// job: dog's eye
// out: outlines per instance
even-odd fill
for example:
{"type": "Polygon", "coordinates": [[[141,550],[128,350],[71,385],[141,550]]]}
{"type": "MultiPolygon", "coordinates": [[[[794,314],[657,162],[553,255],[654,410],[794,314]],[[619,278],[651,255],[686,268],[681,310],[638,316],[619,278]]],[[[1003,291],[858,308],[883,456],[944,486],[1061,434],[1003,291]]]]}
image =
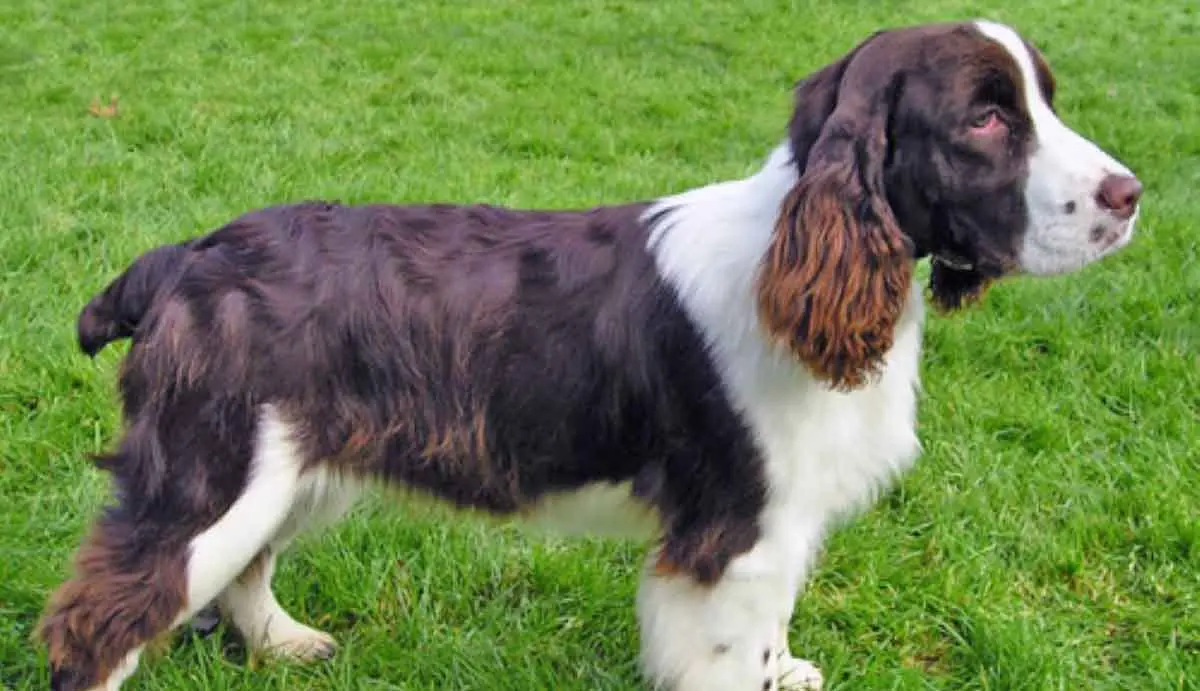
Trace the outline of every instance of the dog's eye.
{"type": "Polygon", "coordinates": [[[985,134],[996,132],[1004,128],[1005,124],[998,112],[994,109],[988,109],[977,114],[972,118],[969,124],[970,128],[976,133],[985,134]]]}

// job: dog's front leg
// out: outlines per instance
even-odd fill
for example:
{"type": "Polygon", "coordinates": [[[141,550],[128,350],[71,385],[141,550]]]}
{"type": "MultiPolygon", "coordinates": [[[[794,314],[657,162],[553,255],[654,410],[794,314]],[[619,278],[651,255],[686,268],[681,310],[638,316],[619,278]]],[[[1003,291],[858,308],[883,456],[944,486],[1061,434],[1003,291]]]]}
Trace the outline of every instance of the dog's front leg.
{"type": "Polygon", "coordinates": [[[682,691],[795,691],[820,689],[821,677],[814,665],[791,657],[785,640],[797,590],[803,582],[818,530],[806,537],[803,530],[776,531],[769,523],[755,546],[730,561],[718,580],[706,584],[692,572],[664,569],[659,554],[652,555],[643,574],[638,596],[638,612],[641,631],[643,669],[655,688],[682,691]]]}

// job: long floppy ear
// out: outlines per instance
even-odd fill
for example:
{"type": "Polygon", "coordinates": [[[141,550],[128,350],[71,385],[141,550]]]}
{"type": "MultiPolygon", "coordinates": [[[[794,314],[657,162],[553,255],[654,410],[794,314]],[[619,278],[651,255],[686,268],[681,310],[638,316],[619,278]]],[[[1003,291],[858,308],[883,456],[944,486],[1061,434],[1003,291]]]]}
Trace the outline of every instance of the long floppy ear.
{"type": "Polygon", "coordinates": [[[785,345],[819,379],[842,391],[860,387],[879,369],[893,342],[895,328],[907,300],[913,271],[912,249],[898,225],[883,188],[883,169],[888,150],[887,123],[903,82],[890,65],[884,73],[851,56],[812,75],[799,85],[790,139],[801,177],[782,204],[773,236],[758,276],[757,295],[760,320],[772,337],[785,345]]]}

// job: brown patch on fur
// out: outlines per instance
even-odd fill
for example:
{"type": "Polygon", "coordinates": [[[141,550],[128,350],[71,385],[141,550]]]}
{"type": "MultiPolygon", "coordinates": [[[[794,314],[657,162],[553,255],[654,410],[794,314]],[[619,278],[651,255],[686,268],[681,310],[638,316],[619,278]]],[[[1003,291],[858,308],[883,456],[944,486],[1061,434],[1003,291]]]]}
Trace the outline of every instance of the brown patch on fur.
{"type": "Polygon", "coordinates": [[[662,577],[673,577],[682,573],[683,571],[681,566],[668,558],[664,553],[660,551],[655,562],[653,572],[655,576],[662,577]]]}
{"type": "Polygon", "coordinates": [[[183,299],[172,299],[163,304],[153,328],[141,353],[154,372],[171,372],[169,380],[156,382],[159,387],[177,386],[190,387],[202,379],[208,369],[208,359],[204,349],[196,346],[198,333],[190,307],[183,299]]]}
{"type": "Polygon", "coordinates": [[[660,576],[672,576],[686,573],[698,583],[704,585],[713,585],[721,578],[729,561],[752,548],[759,538],[759,529],[755,523],[730,519],[726,519],[690,529],[676,530],[666,538],[656,558],[654,573],[660,576]]]}
{"type": "Polygon", "coordinates": [[[373,443],[373,435],[368,431],[360,428],[353,431],[347,440],[340,456],[344,460],[356,459],[361,457],[373,443]]]}
{"type": "Polygon", "coordinates": [[[66,582],[53,594],[35,633],[46,645],[52,673],[51,687],[57,689],[85,689],[102,683],[130,651],[147,644],[166,632],[186,603],[186,558],[184,549],[151,550],[136,549],[126,527],[107,519],[99,522],[75,555],[75,578],[66,582]]]}
{"type": "Polygon", "coordinates": [[[421,453],[424,458],[468,458],[478,461],[485,460],[488,456],[487,431],[486,415],[482,410],[478,410],[471,417],[470,422],[449,426],[438,432],[434,432],[427,440],[421,453]]]}
{"type": "Polygon", "coordinates": [[[217,301],[215,319],[219,338],[225,357],[222,362],[222,366],[227,372],[227,376],[236,380],[244,379],[244,371],[251,366],[250,340],[248,336],[248,326],[253,318],[248,296],[243,291],[231,290],[224,295],[217,301]]]}
{"type": "Polygon", "coordinates": [[[805,363],[815,376],[842,390],[858,388],[880,369],[884,357],[892,345],[895,327],[906,302],[914,265],[909,248],[884,199],[864,194],[851,166],[836,164],[804,177],[786,198],[757,282],[759,316],[769,333],[805,363]]]}

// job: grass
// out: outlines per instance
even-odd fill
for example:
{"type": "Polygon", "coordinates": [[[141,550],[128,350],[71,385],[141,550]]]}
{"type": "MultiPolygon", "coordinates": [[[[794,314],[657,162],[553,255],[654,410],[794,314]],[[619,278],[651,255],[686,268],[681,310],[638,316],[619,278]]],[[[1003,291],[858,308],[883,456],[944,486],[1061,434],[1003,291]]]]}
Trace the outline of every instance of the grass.
{"type": "MultiPolygon", "coordinates": [[[[1200,690],[1200,260],[1195,222],[1200,211],[1200,15],[1191,4],[1127,0],[1008,2],[1002,9],[964,0],[902,2],[466,2],[228,3],[211,0],[118,3],[13,1],[0,8],[0,581],[0,688],[45,688],[45,657],[28,639],[46,594],[65,576],[70,552],[105,497],[106,481],[84,458],[109,444],[118,424],[113,388],[118,351],[91,362],[75,351],[72,326],[79,307],[131,258],[155,244],[191,236],[254,206],[313,197],[396,202],[442,200],[567,207],[648,197],[747,173],[782,135],[793,80],[833,59],[880,26],[986,15],[1014,24],[1046,50],[1058,74],[1062,115],[1138,170],[1148,189],[1140,236],[1125,253],[1074,277],[1005,283],[970,315],[930,323],[925,360],[924,459],[881,503],[834,535],[792,623],[792,649],[821,663],[833,689],[1200,690]],[[118,118],[89,116],[88,103],[120,95],[118,118]]],[[[605,541],[560,541],[371,501],[341,526],[292,550],[276,580],[281,601],[300,618],[332,631],[344,646],[333,662],[305,667],[249,661],[227,636],[186,638],[142,667],[129,689],[638,689],[633,595],[640,545],[605,541]]]]}

